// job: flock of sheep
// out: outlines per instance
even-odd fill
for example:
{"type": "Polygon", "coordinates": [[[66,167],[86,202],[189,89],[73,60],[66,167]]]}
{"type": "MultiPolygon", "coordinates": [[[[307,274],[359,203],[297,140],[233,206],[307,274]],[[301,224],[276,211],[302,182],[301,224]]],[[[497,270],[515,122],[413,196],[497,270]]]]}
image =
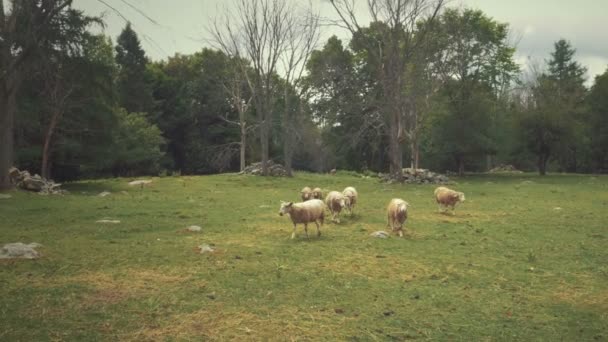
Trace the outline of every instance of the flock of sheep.
{"type": "MultiPolygon", "coordinates": [[[[342,192],[334,191],[330,191],[327,195],[324,202],[322,199],[323,195],[321,188],[314,188],[304,187],[301,192],[302,202],[298,203],[288,202],[281,201],[279,215],[288,214],[292,220],[293,226],[292,240],[296,235],[296,224],[303,224],[307,239],[308,237],[308,224],[314,222],[317,228],[317,236],[321,235],[320,227],[324,224],[325,208],[329,210],[332,216],[332,221],[339,223],[339,215],[343,209],[347,211],[352,215],[355,206],[358,200],[358,193],[354,187],[346,187],[342,192]]],[[[393,232],[397,232],[401,238],[403,235],[403,227],[408,216],[407,210],[409,206],[409,203],[399,198],[393,198],[389,203],[387,209],[387,225],[393,232]]],[[[465,201],[464,193],[452,190],[446,187],[439,187],[434,190],[435,199],[439,206],[439,212],[446,208],[450,207],[453,213],[457,203],[465,201]]]]}

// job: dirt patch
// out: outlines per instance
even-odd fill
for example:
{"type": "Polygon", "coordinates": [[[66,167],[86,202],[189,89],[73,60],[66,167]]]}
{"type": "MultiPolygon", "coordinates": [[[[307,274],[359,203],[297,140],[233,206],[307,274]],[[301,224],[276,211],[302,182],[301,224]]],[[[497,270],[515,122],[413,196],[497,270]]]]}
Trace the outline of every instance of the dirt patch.
{"type": "Polygon", "coordinates": [[[608,291],[604,290],[599,292],[592,292],[587,288],[582,286],[566,285],[561,285],[553,295],[556,301],[569,303],[574,306],[585,306],[599,308],[601,311],[608,312],[608,291]]]}
{"type": "Polygon", "coordinates": [[[424,278],[439,271],[427,265],[411,260],[404,260],[394,256],[385,256],[379,259],[376,255],[359,254],[353,256],[337,258],[329,262],[325,262],[314,267],[333,272],[337,274],[345,274],[354,275],[370,279],[399,279],[405,282],[409,282],[418,279],[424,278]]]}

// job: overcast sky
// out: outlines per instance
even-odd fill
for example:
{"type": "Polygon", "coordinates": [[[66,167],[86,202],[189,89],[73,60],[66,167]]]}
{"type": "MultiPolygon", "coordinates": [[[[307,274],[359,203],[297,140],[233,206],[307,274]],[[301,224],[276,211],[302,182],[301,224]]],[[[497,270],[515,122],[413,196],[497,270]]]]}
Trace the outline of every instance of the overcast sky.
{"type": "MultiPolygon", "coordinates": [[[[561,38],[568,39],[577,50],[576,58],[584,66],[588,68],[588,84],[592,83],[593,77],[605,71],[608,66],[608,0],[452,0],[449,6],[464,6],[482,10],[497,21],[509,23],[511,30],[511,40],[517,44],[517,60],[524,68],[529,59],[540,63],[549,58],[554,42],[561,38]]],[[[188,54],[198,51],[207,46],[205,25],[231,0],[75,0],[74,5],[91,15],[102,15],[106,23],[105,33],[115,39],[125,25],[125,20],[103,3],[104,2],[113,7],[125,16],[132,24],[137,33],[148,56],[154,60],[164,59],[177,53],[188,54]],[[140,11],[159,24],[154,24],[138,11],[140,11]]],[[[327,17],[335,17],[332,7],[325,0],[312,0],[322,14],[327,17]]],[[[349,36],[337,28],[325,28],[326,35],[335,34],[342,38],[349,36]]],[[[362,21],[366,19],[364,7],[360,11],[362,21]]]]}

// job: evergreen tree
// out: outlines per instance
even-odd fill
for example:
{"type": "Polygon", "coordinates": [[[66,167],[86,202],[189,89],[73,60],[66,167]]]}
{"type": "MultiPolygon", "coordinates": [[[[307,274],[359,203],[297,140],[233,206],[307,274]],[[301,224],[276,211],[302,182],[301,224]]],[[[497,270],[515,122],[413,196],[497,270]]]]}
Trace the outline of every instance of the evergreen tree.
{"type": "Polygon", "coordinates": [[[136,33],[132,28],[129,22],[118,37],[116,48],[116,61],[119,67],[119,73],[117,83],[119,98],[119,104],[129,112],[147,112],[149,115],[154,107],[152,91],[146,66],[148,62],[147,58],[136,33]]]}

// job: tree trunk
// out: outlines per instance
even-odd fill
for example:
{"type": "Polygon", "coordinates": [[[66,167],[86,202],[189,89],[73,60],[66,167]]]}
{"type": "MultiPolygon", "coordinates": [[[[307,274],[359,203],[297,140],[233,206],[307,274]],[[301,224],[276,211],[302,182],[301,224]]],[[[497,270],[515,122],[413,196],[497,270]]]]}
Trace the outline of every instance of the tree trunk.
{"type": "Polygon", "coordinates": [[[403,176],[402,157],[402,152],[399,133],[400,133],[400,116],[398,111],[393,111],[392,116],[391,124],[389,129],[390,131],[389,152],[390,172],[393,176],[397,176],[400,180],[403,176]]]}
{"type": "Polygon", "coordinates": [[[419,149],[417,140],[417,136],[413,136],[412,140],[410,143],[410,150],[411,158],[410,156],[411,161],[410,166],[412,169],[417,170],[419,167],[419,149]]]}
{"type": "Polygon", "coordinates": [[[460,176],[464,176],[465,168],[464,162],[464,158],[463,156],[459,156],[458,159],[458,175],[460,176]]]}
{"type": "Polygon", "coordinates": [[[284,92],[284,107],[282,124],[283,136],[283,157],[285,169],[289,178],[293,176],[292,172],[293,140],[292,123],[291,120],[295,119],[288,114],[290,110],[289,105],[290,104],[288,91],[286,85],[284,92]]]}
{"type": "Polygon", "coordinates": [[[53,135],[59,120],[61,114],[61,110],[55,110],[53,114],[45,135],[42,157],[41,172],[42,177],[49,179],[51,178],[50,161],[51,146],[53,135]]]}
{"type": "Polygon", "coordinates": [[[269,149],[269,139],[270,133],[269,131],[271,115],[269,107],[265,102],[262,109],[262,113],[263,120],[260,125],[261,154],[262,160],[262,173],[264,176],[268,176],[268,171],[269,149]]]}
{"type": "Polygon", "coordinates": [[[246,154],[246,135],[247,137],[246,127],[243,120],[241,120],[240,131],[241,135],[240,150],[240,171],[244,170],[246,166],[246,158],[245,160],[246,154]]]}
{"type": "Polygon", "coordinates": [[[538,166],[539,174],[542,176],[546,175],[546,169],[547,157],[544,152],[543,154],[542,151],[539,155],[538,160],[538,166]]]}
{"type": "Polygon", "coordinates": [[[1,86],[0,95],[0,190],[9,189],[13,187],[8,174],[8,170],[13,166],[13,158],[14,138],[13,134],[15,113],[17,108],[16,97],[16,91],[15,87],[8,87],[6,79],[1,86]]]}

